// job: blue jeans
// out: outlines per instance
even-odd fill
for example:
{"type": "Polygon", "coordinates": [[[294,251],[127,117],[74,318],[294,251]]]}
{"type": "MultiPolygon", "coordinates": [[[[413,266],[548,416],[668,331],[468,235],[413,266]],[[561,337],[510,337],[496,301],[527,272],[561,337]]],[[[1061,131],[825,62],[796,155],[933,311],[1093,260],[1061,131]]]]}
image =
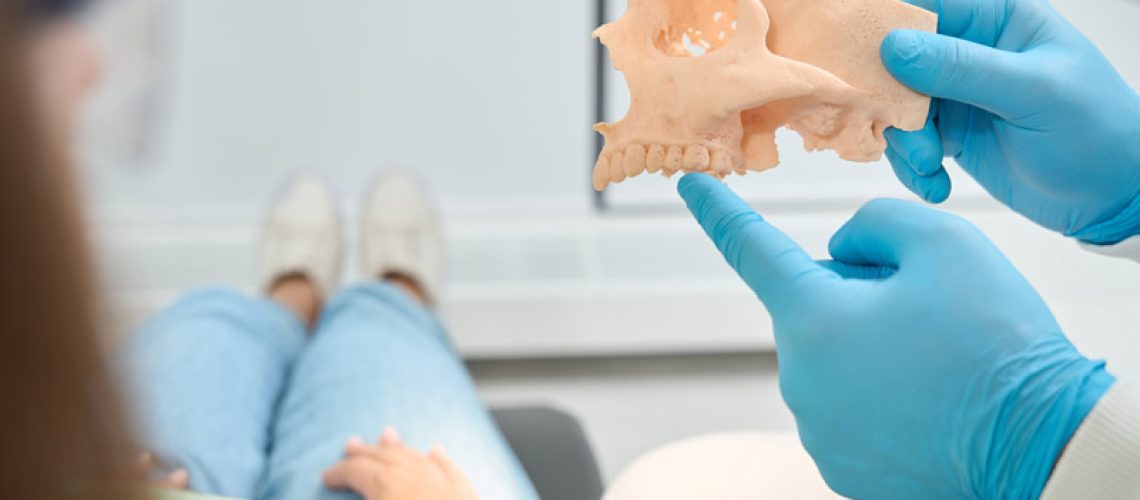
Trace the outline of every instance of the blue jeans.
{"type": "Polygon", "coordinates": [[[369,284],[346,289],[329,302],[311,338],[297,317],[272,301],[250,298],[236,291],[214,288],[192,292],[162,313],[124,343],[118,355],[135,402],[144,447],[170,469],[187,468],[193,491],[233,497],[272,499],[358,498],[353,494],[324,490],[321,473],[341,458],[346,440],[354,435],[375,441],[386,426],[397,428],[406,443],[423,451],[436,444],[443,446],[485,499],[537,499],[535,490],[476,393],[473,382],[434,315],[391,285],[369,284]]]}

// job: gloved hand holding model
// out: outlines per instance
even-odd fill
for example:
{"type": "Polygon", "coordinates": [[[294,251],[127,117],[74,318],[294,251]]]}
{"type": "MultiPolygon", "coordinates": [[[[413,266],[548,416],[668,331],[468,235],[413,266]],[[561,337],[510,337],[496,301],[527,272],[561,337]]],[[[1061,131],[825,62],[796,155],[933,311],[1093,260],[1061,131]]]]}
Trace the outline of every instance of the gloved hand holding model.
{"type": "Polygon", "coordinates": [[[911,0],[915,4],[939,12],[938,35],[902,29],[892,33],[882,45],[882,59],[889,71],[905,85],[936,97],[927,126],[914,134],[888,129],[888,155],[901,182],[928,202],[942,202],[950,195],[950,180],[941,162],[944,156],[953,158],[999,200],[1042,226],[1091,243],[1113,244],[1140,233],[1140,98],[1092,43],[1043,0],[911,0]]]}
{"type": "Polygon", "coordinates": [[[817,263],[717,180],[702,174],[691,174],[681,180],[679,190],[694,215],[730,263],[766,305],[774,321],[783,397],[795,416],[800,436],[831,488],[852,498],[1035,498],[1042,491],[1061,452],[1086,415],[1115,381],[1101,362],[1087,360],[1069,343],[1041,298],[985,236],[961,218],[905,202],[879,199],[868,204],[831,239],[831,261],[817,263]]]}

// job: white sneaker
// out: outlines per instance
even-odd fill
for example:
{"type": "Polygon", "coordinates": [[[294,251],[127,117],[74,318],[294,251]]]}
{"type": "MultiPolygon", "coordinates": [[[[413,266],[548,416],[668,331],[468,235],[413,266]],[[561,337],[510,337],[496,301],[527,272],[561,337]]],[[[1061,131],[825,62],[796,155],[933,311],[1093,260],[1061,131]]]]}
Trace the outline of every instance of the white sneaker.
{"type": "Polygon", "coordinates": [[[337,209],[333,195],[324,183],[309,177],[303,177],[296,180],[274,206],[265,224],[261,252],[261,279],[263,290],[267,290],[283,277],[296,274],[303,275],[312,281],[322,299],[327,297],[339,285],[343,244],[337,209]]]}
{"type": "Polygon", "coordinates": [[[369,278],[378,279],[391,274],[398,274],[414,281],[420,286],[430,303],[436,304],[442,287],[443,271],[442,232],[438,215],[420,184],[410,175],[398,173],[382,176],[373,188],[364,208],[361,219],[361,269],[369,278]]]}

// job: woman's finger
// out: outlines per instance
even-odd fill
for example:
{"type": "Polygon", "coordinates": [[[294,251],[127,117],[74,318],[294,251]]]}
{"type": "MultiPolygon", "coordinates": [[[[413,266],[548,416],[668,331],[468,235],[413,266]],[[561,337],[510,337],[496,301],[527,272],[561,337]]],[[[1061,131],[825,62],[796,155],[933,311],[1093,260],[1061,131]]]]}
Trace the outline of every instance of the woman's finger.
{"type": "Polygon", "coordinates": [[[346,445],[346,455],[351,458],[354,457],[364,457],[384,463],[395,464],[409,463],[415,460],[419,454],[401,443],[393,443],[382,446],[376,446],[367,444],[357,439],[350,439],[346,445]]]}
{"type": "Polygon", "coordinates": [[[466,480],[465,475],[447,456],[443,448],[437,445],[429,452],[428,457],[447,477],[453,480],[466,480]]]}
{"type": "Polygon", "coordinates": [[[376,484],[375,478],[377,478],[383,473],[384,465],[367,457],[359,456],[341,461],[326,471],[323,476],[323,481],[326,487],[340,490],[349,489],[367,498],[372,492],[373,485],[376,484]]]}
{"type": "Polygon", "coordinates": [[[447,456],[445,450],[440,446],[436,446],[429,452],[428,457],[453,484],[464,499],[477,499],[478,495],[464,472],[447,456]]]}
{"type": "Polygon", "coordinates": [[[187,490],[189,487],[189,472],[185,469],[177,469],[162,480],[157,483],[159,487],[176,490],[187,490]]]}
{"type": "Polygon", "coordinates": [[[381,446],[398,444],[402,442],[397,431],[394,427],[387,427],[383,432],[380,438],[379,443],[381,446]]]}

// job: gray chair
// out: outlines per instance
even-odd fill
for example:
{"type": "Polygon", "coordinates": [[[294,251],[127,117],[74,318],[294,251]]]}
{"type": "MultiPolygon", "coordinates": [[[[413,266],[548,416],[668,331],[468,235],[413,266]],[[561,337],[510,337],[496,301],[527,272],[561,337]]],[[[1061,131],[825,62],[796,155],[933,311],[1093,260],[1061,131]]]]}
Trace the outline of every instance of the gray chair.
{"type": "Polygon", "coordinates": [[[497,408],[492,412],[510,445],[515,452],[543,500],[599,500],[604,492],[604,486],[595,456],[580,423],[572,416],[565,412],[545,407],[497,408]]]}

